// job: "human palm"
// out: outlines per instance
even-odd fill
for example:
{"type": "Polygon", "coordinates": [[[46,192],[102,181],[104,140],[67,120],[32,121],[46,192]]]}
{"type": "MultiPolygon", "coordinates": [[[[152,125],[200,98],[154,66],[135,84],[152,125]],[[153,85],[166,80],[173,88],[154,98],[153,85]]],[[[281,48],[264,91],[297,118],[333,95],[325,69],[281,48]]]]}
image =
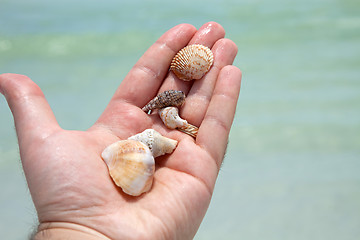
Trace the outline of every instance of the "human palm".
{"type": "Polygon", "coordinates": [[[212,22],[205,25],[197,31],[193,26],[185,24],[174,27],[162,36],[142,57],[122,82],[104,112],[93,126],[86,131],[68,131],[60,128],[39,87],[25,76],[9,74],[0,75],[0,90],[5,96],[13,113],[18,136],[22,163],[31,194],[37,211],[41,230],[54,227],[69,228],[80,226],[93,230],[112,239],[190,239],[194,236],[209,205],[216,178],[225,152],[228,135],[234,115],[240,86],[241,72],[231,65],[237,52],[236,44],[224,37],[224,29],[219,25],[212,22]],[[107,145],[143,131],[151,127],[166,136],[179,141],[178,146],[173,153],[157,158],[153,185],[150,191],[138,197],[128,196],[112,182],[105,163],[101,158],[101,153],[107,145]],[[196,140],[182,132],[166,129],[157,114],[146,114],[140,109],[158,93],[169,89],[183,90],[187,96],[186,102],[181,110],[180,115],[191,123],[200,127],[196,140]],[[211,47],[214,54],[214,65],[204,78],[193,83],[181,81],[168,71],[172,57],[183,47],[193,43],[198,43],[211,47]]]}

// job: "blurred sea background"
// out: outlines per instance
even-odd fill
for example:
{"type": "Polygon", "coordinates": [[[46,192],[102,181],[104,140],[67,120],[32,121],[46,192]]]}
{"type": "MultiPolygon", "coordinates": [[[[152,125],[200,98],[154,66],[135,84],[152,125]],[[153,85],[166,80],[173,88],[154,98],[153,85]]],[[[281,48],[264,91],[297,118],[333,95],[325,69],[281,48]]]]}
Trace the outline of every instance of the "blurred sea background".
{"type": "MultiPolygon", "coordinates": [[[[243,71],[243,82],[237,111],[230,138],[225,161],[220,172],[211,204],[195,239],[233,239],[256,240],[303,239],[352,240],[359,239],[360,231],[360,0],[316,0],[288,1],[284,0],[158,1],[133,0],[129,1],[93,1],[0,0],[0,73],[11,72],[28,75],[42,88],[62,128],[84,130],[90,127],[104,109],[114,90],[143,53],[167,30],[180,23],[190,23],[198,28],[209,20],[219,22],[227,32],[226,37],[231,39],[238,45],[239,51],[234,64],[243,71]]],[[[0,239],[25,239],[36,225],[36,215],[22,171],[11,113],[4,98],[0,96],[0,239]]]]}

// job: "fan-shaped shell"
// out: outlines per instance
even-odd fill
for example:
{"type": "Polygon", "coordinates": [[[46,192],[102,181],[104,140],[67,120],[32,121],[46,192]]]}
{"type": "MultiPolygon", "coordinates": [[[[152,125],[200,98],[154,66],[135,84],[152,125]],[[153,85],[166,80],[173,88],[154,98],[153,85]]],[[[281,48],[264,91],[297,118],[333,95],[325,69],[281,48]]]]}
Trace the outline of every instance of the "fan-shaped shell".
{"type": "Polygon", "coordinates": [[[122,140],[109,145],[102,153],[102,157],[108,167],[110,175],[115,183],[126,193],[130,195],[137,196],[151,189],[155,167],[154,158],[149,148],[141,142],[133,140],[122,140]]]}
{"type": "Polygon", "coordinates": [[[183,104],[185,100],[185,96],[184,92],[176,90],[169,90],[161,93],[154,98],[147,104],[141,109],[145,112],[151,111],[150,110],[163,108],[169,106],[174,106],[179,107],[183,104]]]}
{"type": "Polygon", "coordinates": [[[170,69],[174,72],[177,77],[183,80],[188,81],[195,79],[199,79],[203,77],[206,72],[208,72],[213,63],[213,54],[209,48],[205,46],[199,44],[190,45],[185,47],[178,52],[173,59],[171,63],[170,69]]]}

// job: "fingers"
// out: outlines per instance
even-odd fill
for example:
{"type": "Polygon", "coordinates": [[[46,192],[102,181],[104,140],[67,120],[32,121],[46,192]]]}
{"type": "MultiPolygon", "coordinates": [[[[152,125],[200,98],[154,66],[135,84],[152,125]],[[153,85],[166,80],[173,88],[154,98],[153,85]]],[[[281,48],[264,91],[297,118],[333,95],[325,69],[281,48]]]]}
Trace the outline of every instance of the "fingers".
{"type": "Polygon", "coordinates": [[[114,95],[113,100],[123,100],[131,103],[137,106],[141,106],[146,104],[146,102],[156,94],[163,80],[168,72],[171,61],[174,55],[184,46],[188,43],[196,31],[194,26],[187,24],[181,24],[171,29],[162,36],[156,43],[151,46],[139,60],[122,82],[114,95]]]}
{"type": "Polygon", "coordinates": [[[26,76],[14,74],[0,74],[0,91],[5,97],[13,114],[17,133],[20,145],[24,142],[32,141],[36,138],[45,138],[53,132],[60,128],[51,109],[46,100],[40,88],[26,76]]]}
{"type": "Polygon", "coordinates": [[[237,51],[237,47],[234,42],[228,39],[219,39],[214,45],[212,49],[214,56],[214,63],[210,70],[202,79],[194,81],[194,82],[187,97],[186,102],[181,111],[181,115],[188,121],[198,127],[201,123],[208,107],[219,73],[224,66],[231,65],[236,57],[237,51]]]}
{"type": "MultiPolygon", "coordinates": [[[[189,44],[201,44],[210,48],[212,48],[215,43],[220,39],[221,39],[225,36],[225,32],[222,26],[215,22],[210,22],[203,25],[194,35],[189,43],[187,43],[180,48],[182,48],[189,44]]],[[[188,82],[178,79],[171,71],[161,87],[159,92],[171,89],[180,90],[184,91],[187,94],[193,82],[193,81],[188,82]]],[[[173,56],[174,57],[175,53],[173,56]]]]}
{"type": "Polygon", "coordinates": [[[235,113],[238,98],[240,89],[241,79],[241,71],[237,68],[233,66],[226,66],[221,70],[208,108],[203,121],[202,121],[196,141],[198,145],[205,149],[216,161],[219,168],[225,153],[229,133],[235,113]]]}
{"type": "MultiPolygon", "coordinates": [[[[211,22],[203,25],[197,32],[193,26],[186,24],[179,25],[171,29],[167,32],[142,56],[138,62],[125,78],[117,90],[109,104],[95,125],[107,126],[108,127],[119,121],[115,116],[120,114],[119,109],[120,105],[124,105],[118,103],[124,103],[127,105],[134,105],[141,108],[159,92],[172,89],[182,90],[187,93],[191,85],[187,82],[178,79],[171,72],[165,80],[164,79],[169,71],[171,60],[180,49],[189,44],[200,43],[211,48],[216,41],[224,37],[225,33],[224,29],[217,23],[211,22]]],[[[132,113],[132,118],[136,119],[140,117],[141,112],[132,113]]],[[[134,124],[136,121],[132,121],[134,124]]]]}

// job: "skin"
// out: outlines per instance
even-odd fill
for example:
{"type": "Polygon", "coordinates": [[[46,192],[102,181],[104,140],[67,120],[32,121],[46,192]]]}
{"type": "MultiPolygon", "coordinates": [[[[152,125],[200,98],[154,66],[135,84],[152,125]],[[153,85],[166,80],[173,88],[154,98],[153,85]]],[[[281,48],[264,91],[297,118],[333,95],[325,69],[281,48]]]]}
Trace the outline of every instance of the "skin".
{"type": "Polygon", "coordinates": [[[231,65],[237,53],[237,46],[230,40],[224,38],[225,32],[222,26],[214,22],[205,23],[198,31],[193,25],[181,24],[171,29],[158,39],[143,55],[121,83],[105,110],[94,125],[86,131],[71,131],[60,128],[40,88],[26,76],[14,74],[0,74],[0,91],[5,97],[13,114],[19,145],[22,164],[32,198],[38,214],[39,226],[35,239],[54,239],[58,236],[65,235],[69,238],[84,234],[90,239],[192,239],[196,233],[209,205],[218,173],[225,154],[229,133],[234,116],[240,88],[241,72],[238,68],[231,65]],[[101,157],[101,153],[105,147],[112,143],[143,131],[148,128],[153,128],[165,136],[178,140],[178,146],[172,154],[157,158],[153,186],[149,192],[137,197],[127,196],[113,182],[109,175],[107,167],[101,157]],[[188,98],[180,111],[180,116],[200,128],[196,140],[182,132],[166,129],[156,113],[148,115],[140,109],[158,93],[170,89],[183,90],[188,98]],[[186,82],[177,79],[174,74],[168,71],[173,56],[184,46],[195,43],[202,44],[211,48],[214,54],[214,66],[201,80],[186,82]]]}

